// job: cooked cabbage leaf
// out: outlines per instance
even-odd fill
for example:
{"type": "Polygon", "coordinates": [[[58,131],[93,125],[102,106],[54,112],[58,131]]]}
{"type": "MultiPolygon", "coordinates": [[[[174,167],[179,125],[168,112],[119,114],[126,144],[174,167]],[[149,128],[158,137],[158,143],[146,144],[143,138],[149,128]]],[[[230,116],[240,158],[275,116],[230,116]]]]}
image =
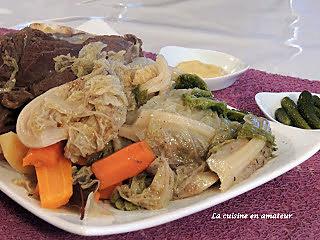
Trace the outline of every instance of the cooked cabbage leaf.
{"type": "Polygon", "coordinates": [[[176,178],[174,194],[174,198],[179,199],[189,197],[200,193],[207,189],[220,179],[215,173],[214,173],[207,169],[205,161],[199,165],[195,163],[188,164],[177,167],[176,172],[176,178]]]}
{"type": "MultiPolygon", "coordinates": [[[[160,209],[166,207],[168,203],[172,198],[173,194],[174,182],[174,173],[171,169],[166,159],[162,158],[155,159],[158,163],[158,168],[154,177],[149,187],[145,185],[141,186],[141,182],[137,178],[132,180],[131,187],[127,184],[122,185],[117,188],[119,195],[124,199],[138,206],[151,210],[156,209],[160,209]]],[[[146,182],[143,178],[143,184],[146,182]]]]}
{"type": "MultiPolygon", "coordinates": [[[[183,100],[183,96],[187,94],[199,94],[198,89],[181,89],[177,90],[171,90],[170,92],[156,96],[151,99],[141,108],[141,112],[143,110],[159,110],[184,116],[204,123],[214,128],[220,125],[220,119],[215,112],[209,110],[203,109],[195,109],[185,104],[183,100]]],[[[204,95],[204,91],[208,95],[208,94],[212,95],[206,91],[200,90],[204,95]]]]}
{"type": "Polygon", "coordinates": [[[241,124],[227,120],[222,121],[221,127],[211,144],[211,147],[208,153],[209,157],[207,160],[208,167],[219,176],[221,184],[220,189],[224,191],[231,187],[234,184],[248,177],[257,169],[262,166],[271,158],[274,147],[274,137],[271,133],[271,129],[267,120],[263,118],[257,117],[251,114],[247,114],[243,119],[245,123],[241,125],[241,124]]]}
{"type": "Polygon", "coordinates": [[[80,185],[82,189],[86,189],[90,188],[94,185],[97,186],[99,185],[99,181],[96,179],[94,179],[93,172],[92,172],[90,167],[84,166],[80,168],[73,166],[72,169],[73,186],[74,185],[78,184],[80,185]]]}
{"type": "Polygon", "coordinates": [[[240,129],[242,125],[240,123],[232,121],[230,121],[227,119],[222,118],[221,121],[221,123],[217,130],[215,135],[211,142],[210,146],[213,147],[228,140],[236,138],[238,134],[238,130],[240,129]]]}
{"type": "Polygon", "coordinates": [[[154,151],[159,156],[163,156],[169,159],[169,162],[172,167],[189,162],[200,161],[204,160],[211,139],[214,135],[214,129],[207,124],[179,115],[158,110],[143,110],[134,125],[126,125],[121,128],[118,134],[134,141],[144,140],[147,141],[154,151]]]}
{"type": "Polygon", "coordinates": [[[186,92],[192,90],[173,90],[167,94],[160,95],[152,98],[144,105],[140,108],[137,120],[132,125],[125,125],[119,130],[119,135],[135,141],[144,140],[148,142],[158,156],[163,156],[168,158],[171,168],[186,163],[204,161],[208,150],[209,144],[215,133],[216,127],[220,125],[220,119],[214,111],[194,109],[184,105],[181,96],[186,92]]]}
{"type": "Polygon", "coordinates": [[[53,89],[46,93],[39,108],[33,110],[27,123],[28,130],[32,132],[35,137],[50,138],[53,132],[62,132],[61,136],[68,140],[65,149],[65,156],[75,162],[81,157],[86,158],[90,155],[104,149],[106,144],[111,140],[117,136],[119,128],[122,126],[126,119],[127,107],[128,103],[120,81],[116,76],[110,75],[98,75],[91,78],[80,78],[74,81],[53,89]]]}
{"type": "MultiPolygon", "coordinates": [[[[247,167],[257,159],[266,145],[266,141],[256,138],[250,140],[244,139],[239,139],[231,140],[227,142],[220,145],[216,146],[213,152],[207,160],[207,164],[212,171],[218,175],[221,183],[220,189],[224,191],[228,189],[239,180],[242,175],[247,167]]],[[[252,173],[256,169],[253,169],[252,173]]]]}
{"type": "Polygon", "coordinates": [[[271,132],[271,130],[269,122],[264,118],[255,116],[251,114],[247,114],[244,118],[245,123],[242,126],[238,133],[238,138],[246,138],[250,139],[255,138],[259,138],[266,141],[270,147],[275,145],[275,139],[271,132]]]}

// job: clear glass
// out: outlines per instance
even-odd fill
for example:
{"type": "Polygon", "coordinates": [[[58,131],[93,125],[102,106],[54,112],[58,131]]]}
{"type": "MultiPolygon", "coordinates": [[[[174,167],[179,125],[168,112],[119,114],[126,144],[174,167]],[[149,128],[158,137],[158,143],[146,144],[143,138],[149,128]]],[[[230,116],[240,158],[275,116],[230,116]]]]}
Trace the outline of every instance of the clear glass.
{"type": "Polygon", "coordinates": [[[84,6],[95,5],[99,4],[101,7],[105,7],[109,9],[111,8],[113,10],[110,12],[108,12],[108,16],[103,16],[110,21],[119,21],[123,20],[130,21],[130,20],[127,16],[128,11],[131,9],[146,7],[160,7],[178,3],[186,1],[187,0],[124,0],[120,1],[112,0],[111,1],[107,0],[82,0],[76,5],[84,6]]]}

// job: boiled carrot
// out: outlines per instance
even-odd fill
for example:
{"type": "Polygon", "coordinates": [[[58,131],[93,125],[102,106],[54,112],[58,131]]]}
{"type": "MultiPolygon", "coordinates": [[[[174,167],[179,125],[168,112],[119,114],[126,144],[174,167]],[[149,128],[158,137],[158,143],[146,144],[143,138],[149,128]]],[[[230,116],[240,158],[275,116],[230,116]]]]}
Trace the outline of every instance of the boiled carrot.
{"type": "Polygon", "coordinates": [[[24,166],[29,165],[33,165],[35,166],[39,192],[41,206],[45,208],[58,208],[66,204],[69,200],[72,195],[73,191],[72,184],[72,170],[71,161],[63,156],[63,145],[58,143],[48,147],[41,149],[30,149],[27,155],[23,160],[24,166]]]}
{"type": "Polygon", "coordinates": [[[130,145],[92,164],[91,168],[97,179],[100,180],[100,189],[104,189],[111,186],[123,181],[129,178],[137,175],[146,169],[156,157],[149,145],[145,141],[141,141],[130,145]]]}

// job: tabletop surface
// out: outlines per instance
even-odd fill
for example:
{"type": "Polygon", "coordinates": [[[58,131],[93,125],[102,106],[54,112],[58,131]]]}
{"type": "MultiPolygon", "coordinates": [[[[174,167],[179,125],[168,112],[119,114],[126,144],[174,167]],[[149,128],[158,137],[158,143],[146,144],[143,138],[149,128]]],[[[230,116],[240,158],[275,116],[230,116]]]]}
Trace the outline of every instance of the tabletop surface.
{"type": "Polygon", "coordinates": [[[225,0],[136,0],[46,0],[20,1],[0,0],[0,26],[10,27],[22,23],[34,20],[61,18],[60,22],[71,25],[75,25],[84,20],[78,17],[104,17],[107,22],[120,33],[134,33],[144,40],[144,49],[157,52],[161,47],[168,45],[174,45],[218,50],[229,53],[242,59],[254,68],[270,72],[316,80],[320,80],[320,72],[318,68],[318,59],[320,55],[320,38],[319,23],[317,15],[320,11],[320,1],[314,0],[303,1],[295,0],[268,0],[264,1],[248,0],[243,1],[225,0]],[[79,18],[69,18],[71,16],[79,18]]]}

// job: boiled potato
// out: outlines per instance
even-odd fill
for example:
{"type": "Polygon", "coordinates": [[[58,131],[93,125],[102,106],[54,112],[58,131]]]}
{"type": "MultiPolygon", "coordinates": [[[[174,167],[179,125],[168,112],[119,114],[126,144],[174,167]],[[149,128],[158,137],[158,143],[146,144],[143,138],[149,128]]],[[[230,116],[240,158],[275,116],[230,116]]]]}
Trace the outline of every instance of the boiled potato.
{"type": "Polygon", "coordinates": [[[34,171],[32,166],[24,167],[22,162],[28,151],[28,148],[22,144],[17,136],[17,134],[12,132],[9,132],[4,134],[0,135],[0,144],[2,153],[7,161],[10,165],[12,168],[21,173],[26,174],[30,174],[34,171]]]}

